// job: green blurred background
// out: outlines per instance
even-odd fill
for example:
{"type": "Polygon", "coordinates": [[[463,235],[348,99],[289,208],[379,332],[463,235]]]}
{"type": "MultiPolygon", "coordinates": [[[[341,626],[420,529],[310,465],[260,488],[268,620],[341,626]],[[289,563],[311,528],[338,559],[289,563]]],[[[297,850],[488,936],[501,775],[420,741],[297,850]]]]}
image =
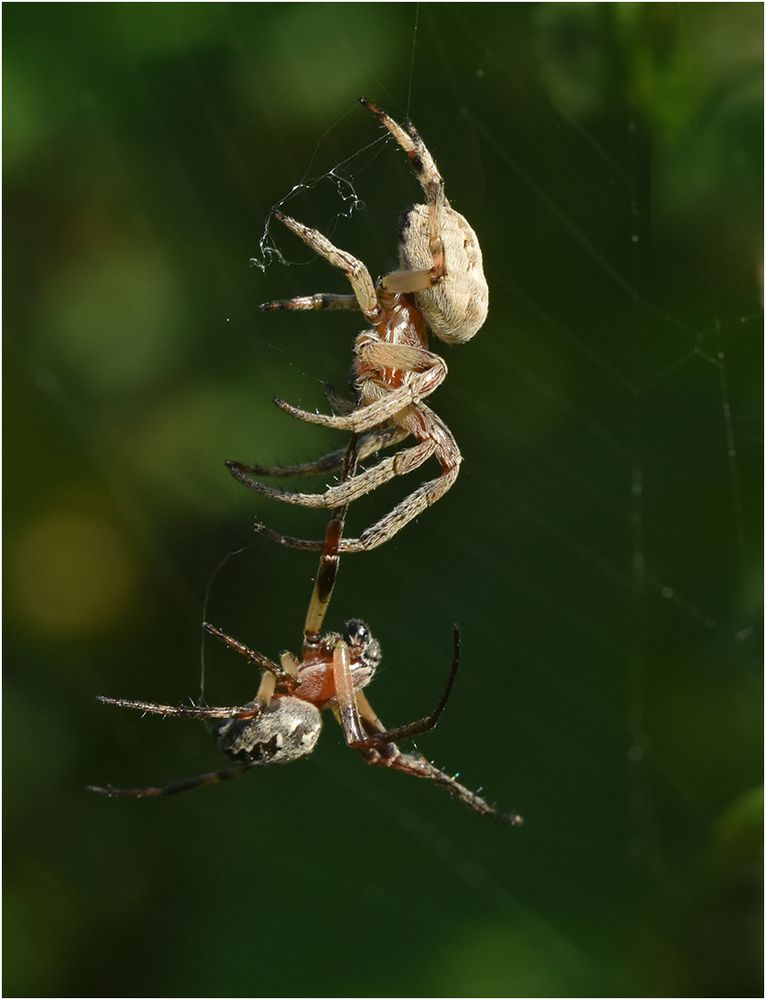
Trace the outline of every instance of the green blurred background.
{"type": "MultiPolygon", "coordinates": [[[[5,995],[384,996],[431,995],[758,995],[761,981],[761,343],[762,9],[760,4],[84,5],[4,5],[5,297],[5,995]],[[275,225],[271,232],[291,266],[252,267],[269,207],[309,177],[289,209],[365,259],[376,276],[395,265],[397,216],[419,196],[402,156],[355,101],[361,94],[416,122],[443,171],[449,197],[480,234],[491,291],[490,318],[473,343],[443,352],[451,374],[432,402],[456,434],[466,462],[449,496],[383,549],[344,560],[331,623],[360,615],[375,627],[386,655],[370,696],[383,718],[398,725],[431,706],[448,669],[452,621],[464,628],[464,668],[444,724],[419,744],[431,758],[527,821],[520,831],[484,822],[431,786],[361,765],[331,722],[311,760],[170,800],[108,801],[86,794],[85,783],[160,784],[225,764],[198,723],[142,718],[97,705],[95,693],[180,702],[198,694],[203,597],[216,565],[237,548],[212,584],[207,617],[267,654],[298,645],[316,557],[274,548],[250,531],[255,516],[284,531],[317,536],[325,517],[248,494],[225,473],[224,458],[283,463],[315,457],[343,437],[293,421],[270,404],[274,393],[309,407],[322,405],[321,381],[345,384],[358,317],[260,315],[261,300],[345,287],[342,278],[275,225]]],[[[257,679],[217,645],[207,650],[207,698],[214,704],[251,698],[257,679]]],[[[372,522],[423,477],[418,474],[354,506],[353,533],[372,522]]]]}

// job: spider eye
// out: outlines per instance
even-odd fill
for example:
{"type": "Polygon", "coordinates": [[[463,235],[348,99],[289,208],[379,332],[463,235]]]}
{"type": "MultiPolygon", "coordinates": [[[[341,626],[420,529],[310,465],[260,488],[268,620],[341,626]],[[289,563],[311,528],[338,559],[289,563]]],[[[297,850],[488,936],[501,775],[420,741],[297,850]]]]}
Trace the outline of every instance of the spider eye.
{"type": "Polygon", "coordinates": [[[360,620],[353,619],[346,623],[344,630],[344,637],[350,646],[362,646],[368,643],[371,637],[370,631],[366,624],[360,620]]]}

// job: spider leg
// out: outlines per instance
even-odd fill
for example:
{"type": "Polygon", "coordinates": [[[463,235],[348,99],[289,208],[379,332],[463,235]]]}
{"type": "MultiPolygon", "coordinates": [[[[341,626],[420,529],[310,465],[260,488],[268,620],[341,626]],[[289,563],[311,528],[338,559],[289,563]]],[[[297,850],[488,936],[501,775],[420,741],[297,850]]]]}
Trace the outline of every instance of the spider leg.
{"type": "Polygon", "coordinates": [[[309,423],[355,433],[359,433],[370,430],[380,424],[388,421],[409,404],[427,393],[418,391],[420,386],[416,382],[421,376],[415,375],[412,383],[401,386],[375,402],[360,407],[349,414],[329,415],[306,411],[279,398],[275,398],[274,403],[291,416],[309,423]]]}
{"type": "Polygon", "coordinates": [[[245,706],[225,707],[173,706],[133,700],[113,698],[99,695],[97,699],[101,703],[167,717],[207,719],[247,719],[257,717],[261,711],[261,704],[251,703],[245,706]]]}
{"type": "Polygon", "coordinates": [[[427,204],[437,204],[444,203],[444,183],[433,158],[413,124],[409,121],[402,127],[385,112],[366,98],[360,98],[360,103],[367,108],[390,133],[406,154],[424,192],[427,204]]]}
{"type": "Polygon", "coordinates": [[[324,493],[303,493],[285,490],[269,486],[243,472],[237,463],[227,463],[229,470],[238,481],[248,488],[263,495],[292,504],[316,508],[331,508],[350,503],[366,495],[397,476],[407,474],[420,466],[433,455],[437,447],[434,441],[428,439],[382,460],[368,470],[327,489],[324,493]]]}
{"type": "Polygon", "coordinates": [[[216,771],[204,773],[197,776],[164,786],[155,787],[119,788],[88,785],[87,790],[110,798],[121,797],[143,798],[148,797],[158,797],[176,794],[207,785],[216,784],[238,777],[253,767],[258,766],[259,762],[249,761],[216,771]]]}
{"type": "Polygon", "coordinates": [[[439,282],[446,273],[443,263],[426,270],[410,270],[391,272],[387,274],[380,279],[381,286],[388,291],[402,294],[422,291],[430,288],[439,282]]]}
{"type": "Polygon", "coordinates": [[[373,766],[380,766],[400,771],[409,775],[430,780],[446,791],[451,796],[478,813],[507,823],[514,826],[523,825],[523,818],[517,814],[504,814],[492,806],[483,798],[463,785],[454,777],[442,771],[420,754],[404,754],[393,744],[389,744],[382,750],[361,750],[365,762],[373,766]]]}
{"type": "Polygon", "coordinates": [[[312,295],[295,297],[290,299],[269,301],[260,305],[260,310],[269,312],[286,311],[359,311],[360,305],[356,295],[349,294],[316,293],[312,295]]]}
{"type": "Polygon", "coordinates": [[[390,512],[362,533],[358,539],[343,539],[339,548],[341,553],[349,553],[369,551],[386,543],[408,524],[441,498],[451,487],[459,475],[459,468],[455,467],[435,479],[423,484],[390,512]]]}
{"type": "Polygon", "coordinates": [[[362,719],[369,723],[371,733],[359,743],[355,745],[355,749],[374,748],[386,743],[392,743],[431,731],[438,723],[450,698],[460,665],[460,632],[458,626],[453,627],[453,658],[446,686],[435,708],[428,716],[408,724],[391,729],[385,729],[362,691],[357,692],[357,702],[362,719]]]}
{"type": "Polygon", "coordinates": [[[429,210],[429,247],[433,260],[433,267],[428,271],[395,272],[383,278],[380,283],[386,289],[397,292],[413,292],[425,289],[441,280],[446,274],[446,264],[440,224],[441,209],[449,205],[444,192],[444,182],[433,158],[415,127],[410,121],[401,126],[381,109],[364,98],[359,100],[390,133],[406,154],[424,192],[426,204],[429,210]]]}
{"type": "Polygon", "coordinates": [[[423,387],[423,396],[430,394],[445,380],[448,372],[446,363],[442,357],[426,349],[407,345],[390,343],[372,339],[362,342],[358,349],[358,363],[364,368],[373,368],[382,369],[395,368],[401,371],[416,373],[417,385],[423,387]]]}
{"type": "Polygon", "coordinates": [[[447,364],[441,357],[429,351],[410,346],[369,342],[360,347],[358,353],[358,363],[382,369],[390,367],[408,372],[407,382],[398,388],[388,391],[381,398],[360,407],[347,415],[324,415],[303,410],[278,398],[274,401],[279,407],[297,418],[309,423],[360,433],[392,419],[410,404],[418,402],[435,391],[447,376],[447,364]]]}
{"type": "MultiPolygon", "coordinates": [[[[339,566],[338,543],[342,537],[348,510],[348,501],[333,510],[326,530],[324,542],[304,625],[304,653],[316,647],[321,641],[321,632],[337,578],[339,566]]],[[[346,449],[343,465],[342,486],[352,481],[359,461],[359,441],[353,434],[346,449]]]]}
{"type": "MultiPolygon", "coordinates": [[[[436,502],[451,488],[460,473],[457,467],[419,487],[389,513],[367,529],[357,538],[344,538],[340,540],[337,551],[341,554],[347,554],[371,551],[389,541],[411,521],[436,502]]],[[[259,534],[284,547],[304,551],[321,551],[324,544],[323,540],[315,539],[304,539],[280,533],[259,522],[254,522],[253,529],[259,534]]]]}
{"type": "Polygon", "coordinates": [[[285,535],[257,521],[253,525],[254,531],[276,544],[281,545],[287,548],[303,551],[321,552],[324,548],[325,544],[325,539],[303,539],[292,536],[285,535]]]}
{"type": "Polygon", "coordinates": [[[282,667],[262,654],[251,649],[208,622],[203,622],[203,626],[208,632],[229,647],[263,670],[271,674],[277,680],[286,681],[291,678],[282,667]]]}
{"type": "Polygon", "coordinates": [[[323,234],[291,218],[280,211],[274,211],[274,216],[288,228],[316,253],[324,258],[332,265],[344,271],[352,287],[361,311],[370,322],[376,322],[380,317],[381,311],[372,279],[365,265],[351,254],[334,246],[323,234]]]}
{"type": "MultiPolygon", "coordinates": [[[[236,479],[240,477],[233,471],[235,467],[239,473],[248,475],[282,477],[298,477],[333,472],[342,465],[346,454],[346,448],[342,448],[323,456],[315,461],[288,466],[249,465],[229,460],[226,464],[236,479]]],[[[372,431],[360,438],[358,444],[358,460],[362,461],[383,448],[398,444],[410,434],[407,430],[395,425],[372,431]]]]}

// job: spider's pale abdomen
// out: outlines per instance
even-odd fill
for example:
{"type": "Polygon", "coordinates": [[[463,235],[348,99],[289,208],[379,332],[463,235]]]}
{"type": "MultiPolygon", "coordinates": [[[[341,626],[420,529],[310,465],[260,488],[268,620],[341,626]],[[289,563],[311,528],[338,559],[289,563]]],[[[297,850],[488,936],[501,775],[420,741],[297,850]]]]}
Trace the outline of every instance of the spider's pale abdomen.
{"type": "Polygon", "coordinates": [[[229,719],[216,726],[214,731],[220,749],[234,760],[260,763],[264,765],[286,763],[302,758],[314,751],[322,726],[321,712],[313,705],[300,699],[286,696],[276,698],[254,719],[229,719]]]}
{"type": "MultiPolygon", "coordinates": [[[[485,322],[488,310],[488,288],[483,269],[482,253],[475,233],[464,217],[445,204],[441,209],[440,235],[443,242],[447,276],[431,288],[416,292],[415,297],[431,332],[444,342],[456,344],[470,340],[485,322]]],[[[430,210],[427,205],[417,204],[407,213],[403,225],[400,248],[400,265],[403,270],[429,270],[435,262],[430,247],[430,210]]]]}

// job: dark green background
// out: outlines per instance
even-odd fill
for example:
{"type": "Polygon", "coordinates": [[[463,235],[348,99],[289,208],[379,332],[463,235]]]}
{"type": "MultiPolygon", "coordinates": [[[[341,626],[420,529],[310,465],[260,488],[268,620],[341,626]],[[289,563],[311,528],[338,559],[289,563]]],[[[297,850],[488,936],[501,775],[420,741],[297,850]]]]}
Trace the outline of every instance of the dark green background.
{"type": "MultiPolygon", "coordinates": [[[[5,995],[756,995],[760,987],[761,238],[762,5],[428,5],[410,5],[11,5],[4,11],[6,532],[5,831],[5,995]],[[395,265],[396,218],[419,194],[403,158],[355,101],[361,93],[417,123],[443,171],[449,197],[480,234],[491,292],[490,318],[473,343],[443,352],[451,375],[433,399],[466,456],[451,494],[383,549],[344,560],[331,623],[361,615],[375,627],[386,655],[370,696],[384,719],[397,724],[425,712],[445,679],[453,620],[464,627],[464,669],[443,726],[419,744],[435,760],[527,820],[521,831],[487,823],[426,784],[362,766],[332,722],[310,761],[166,801],[105,801],[84,792],[86,782],[161,783],[224,764],[200,726],[112,711],[94,702],[97,692],[178,702],[198,693],[201,605],[212,571],[227,552],[247,546],[215,579],[207,616],[266,654],[297,647],[316,557],[274,548],[250,532],[254,516],[291,533],[317,535],[324,517],[250,495],[227,476],[223,459],[294,462],[341,443],[342,436],[295,422],[271,406],[274,393],[311,407],[322,405],[321,380],[345,383],[358,317],[260,315],[260,300],[345,286],[341,277],[272,225],[291,267],[250,268],[269,208],[306,175],[319,178],[341,161],[362,205],[349,221],[332,178],[303,191],[289,209],[365,259],[376,276],[395,265]]],[[[258,679],[218,645],[207,651],[209,701],[247,700],[258,679]]],[[[350,524],[356,534],[423,478],[419,473],[356,505],[350,524]]]]}

